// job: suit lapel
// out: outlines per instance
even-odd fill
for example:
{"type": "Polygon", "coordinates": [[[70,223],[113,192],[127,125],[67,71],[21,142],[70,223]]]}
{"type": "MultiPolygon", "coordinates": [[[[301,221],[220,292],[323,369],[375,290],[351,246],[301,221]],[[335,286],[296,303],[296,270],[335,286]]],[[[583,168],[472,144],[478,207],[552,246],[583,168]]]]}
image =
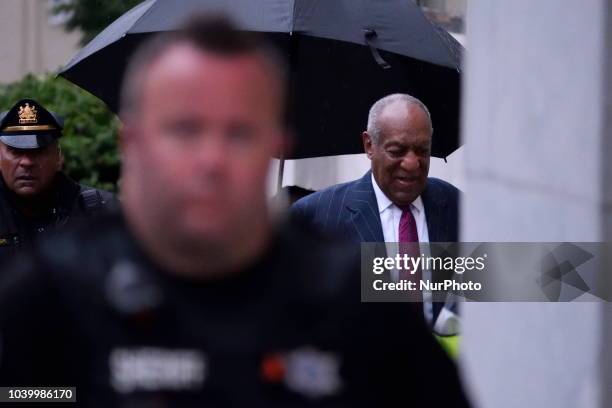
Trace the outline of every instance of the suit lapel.
{"type": "MultiPolygon", "coordinates": [[[[371,179],[371,171],[369,171],[352,186],[346,197],[346,208],[351,214],[348,227],[352,227],[358,232],[360,242],[384,242],[384,239],[377,202],[371,179]]],[[[434,182],[428,181],[425,191],[421,195],[425,209],[429,238],[429,242],[444,242],[448,241],[449,220],[445,220],[448,204],[446,199],[434,182]]]]}
{"type": "Polygon", "coordinates": [[[353,185],[347,195],[346,203],[346,208],[351,214],[348,221],[351,225],[348,225],[349,229],[352,226],[358,233],[360,241],[365,242],[384,242],[384,237],[382,229],[376,196],[371,181],[371,171],[368,171],[364,176],[353,185]]]}

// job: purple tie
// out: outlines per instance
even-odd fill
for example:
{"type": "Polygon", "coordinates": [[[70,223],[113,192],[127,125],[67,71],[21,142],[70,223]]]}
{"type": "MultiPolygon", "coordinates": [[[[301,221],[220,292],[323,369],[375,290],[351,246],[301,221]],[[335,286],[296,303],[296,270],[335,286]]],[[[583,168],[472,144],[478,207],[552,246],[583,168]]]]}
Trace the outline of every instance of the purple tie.
{"type": "MultiPolygon", "coordinates": [[[[403,210],[399,225],[399,252],[402,256],[406,254],[411,257],[420,257],[419,238],[415,219],[409,207],[404,209],[403,210]]],[[[418,268],[414,274],[404,269],[399,269],[399,276],[400,280],[406,280],[414,282],[418,290],[422,274],[421,268],[418,268]]],[[[420,290],[410,292],[415,296],[415,300],[422,301],[422,294],[420,290]]]]}
{"type": "Polygon", "coordinates": [[[403,210],[399,225],[399,242],[419,242],[418,234],[415,219],[409,207],[403,210]]]}

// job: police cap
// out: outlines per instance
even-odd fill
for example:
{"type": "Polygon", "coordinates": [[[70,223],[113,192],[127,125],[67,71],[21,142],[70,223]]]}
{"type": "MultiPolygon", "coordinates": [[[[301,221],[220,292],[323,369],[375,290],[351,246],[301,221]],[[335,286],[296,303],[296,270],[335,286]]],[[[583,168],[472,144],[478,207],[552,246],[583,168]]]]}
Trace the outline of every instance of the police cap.
{"type": "Polygon", "coordinates": [[[9,110],[0,114],[0,141],[9,146],[19,149],[35,149],[45,147],[58,139],[62,135],[63,123],[63,119],[58,115],[45,109],[45,108],[33,99],[23,99],[19,101],[9,110]]]}

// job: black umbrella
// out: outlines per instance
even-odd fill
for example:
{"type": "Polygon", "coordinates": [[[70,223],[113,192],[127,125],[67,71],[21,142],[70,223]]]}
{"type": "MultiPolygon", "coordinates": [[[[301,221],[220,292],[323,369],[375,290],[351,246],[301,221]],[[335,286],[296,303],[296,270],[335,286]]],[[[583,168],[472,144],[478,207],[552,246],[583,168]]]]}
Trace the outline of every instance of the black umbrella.
{"type": "Polygon", "coordinates": [[[137,45],[152,33],[175,29],[190,15],[197,12],[214,12],[229,15],[242,29],[267,33],[288,57],[290,66],[290,108],[291,122],[298,135],[295,150],[286,158],[302,158],[363,152],[360,135],[366,126],[368,109],[377,99],[392,93],[408,93],[422,100],[430,108],[435,130],[431,155],[444,158],[459,147],[460,57],[462,48],[446,31],[431,23],[412,0],[185,0],[179,1],[147,0],[123,15],[83,48],[59,74],[102,99],[113,111],[117,112],[119,88],[127,60],[137,45]]]}

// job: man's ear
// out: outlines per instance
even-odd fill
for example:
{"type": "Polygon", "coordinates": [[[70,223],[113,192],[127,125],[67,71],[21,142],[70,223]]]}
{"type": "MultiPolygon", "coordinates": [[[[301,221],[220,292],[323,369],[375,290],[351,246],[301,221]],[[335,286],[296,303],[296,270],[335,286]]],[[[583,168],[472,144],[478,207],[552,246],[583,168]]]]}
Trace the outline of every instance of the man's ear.
{"type": "Polygon", "coordinates": [[[119,122],[118,141],[117,145],[118,145],[119,150],[123,151],[127,142],[129,138],[128,133],[131,131],[127,125],[123,122],[119,122]]]}
{"type": "Polygon", "coordinates": [[[127,121],[125,122],[120,122],[118,141],[118,146],[121,154],[129,150],[132,145],[137,144],[138,131],[134,125],[127,121]]]}
{"type": "Polygon", "coordinates": [[[369,135],[367,131],[362,132],[362,140],[364,148],[364,150],[368,158],[371,159],[373,154],[373,142],[370,135],[369,135]]]}

